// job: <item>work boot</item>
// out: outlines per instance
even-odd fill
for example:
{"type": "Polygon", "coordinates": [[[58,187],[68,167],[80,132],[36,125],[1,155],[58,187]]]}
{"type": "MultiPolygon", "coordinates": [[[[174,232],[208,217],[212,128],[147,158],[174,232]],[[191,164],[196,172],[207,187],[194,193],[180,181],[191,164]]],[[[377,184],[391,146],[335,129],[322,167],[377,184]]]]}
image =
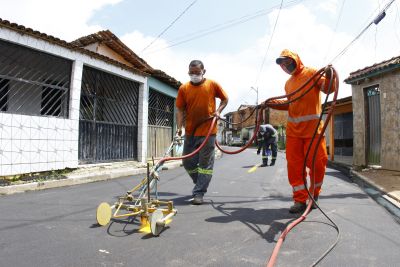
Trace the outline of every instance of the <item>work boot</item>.
{"type": "MultiPolygon", "coordinates": [[[[318,208],[316,204],[314,203],[313,203],[311,207],[311,209],[317,209],[318,208]]],[[[318,196],[317,196],[315,197],[314,198],[315,202],[317,202],[318,205],[318,196]]]]}
{"type": "Polygon", "coordinates": [[[272,159],[271,162],[270,166],[274,166],[275,164],[275,159],[272,159]]]}
{"type": "Polygon", "coordinates": [[[289,213],[293,213],[291,214],[297,213],[301,213],[305,211],[307,206],[306,203],[300,202],[295,202],[294,205],[292,205],[289,209],[289,213]]]}
{"type": "Polygon", "coordinates": [[[192,204],[195,205],[199,205],[203,204],[203,196],[201,195],[195,195],[192,201],[192,204]]]}
{"type": "Polygon", "coordinates": [[[263,161],[263,162],[260,166],[260,167],[264,167],[268,166],[268,161],[263,161]]]}

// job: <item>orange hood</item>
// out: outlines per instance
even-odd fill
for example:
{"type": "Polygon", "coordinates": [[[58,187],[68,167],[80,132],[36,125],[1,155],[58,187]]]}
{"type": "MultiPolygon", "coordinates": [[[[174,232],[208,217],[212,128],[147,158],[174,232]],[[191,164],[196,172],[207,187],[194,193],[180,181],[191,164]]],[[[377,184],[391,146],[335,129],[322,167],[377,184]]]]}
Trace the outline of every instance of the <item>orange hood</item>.
{"type": "Polygon", "coordinates": [[[304,66],[300,58],[297,53],[291,51],[287,49],[285,49],[281,52],[280,57],[288,57],[294,59],[296,63],[296,68],[291,75],[293,75],[299,73],[304,67],[304,66]]]}

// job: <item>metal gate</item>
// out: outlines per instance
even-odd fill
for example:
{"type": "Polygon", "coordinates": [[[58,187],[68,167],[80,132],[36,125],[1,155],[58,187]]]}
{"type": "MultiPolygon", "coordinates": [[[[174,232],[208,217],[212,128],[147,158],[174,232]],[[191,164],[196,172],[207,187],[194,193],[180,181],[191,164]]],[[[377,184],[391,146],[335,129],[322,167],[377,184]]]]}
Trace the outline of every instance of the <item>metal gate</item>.
{"type": "Polygon", "coordinates": [[[79,163],[107,162],[122,160],[137,160],[137,135],[139,83],[135,82],[85,66],[84,65],[81,90],[79,133],[79,163]]]}
{"type": "Polygon", "coordinates": [[[381,117],[380,98],[380,94],[379,85],[375,85],[364,89],[366,90],[367,106],[367,112],[368,116],[367,121],[367,156],[367,163],[370,165],[380,165],[381,143],[381,117]]]}
{"type": "Polygon", "coordinates": [[[174,120],[174,98],[168,96],[158,92],[150,88],[149,93],[149,100],[148,125],[147,156],[148,158],[155,157],[155,158],[163,156],[164,153],[170,144],[172,140],[174,120]]]}

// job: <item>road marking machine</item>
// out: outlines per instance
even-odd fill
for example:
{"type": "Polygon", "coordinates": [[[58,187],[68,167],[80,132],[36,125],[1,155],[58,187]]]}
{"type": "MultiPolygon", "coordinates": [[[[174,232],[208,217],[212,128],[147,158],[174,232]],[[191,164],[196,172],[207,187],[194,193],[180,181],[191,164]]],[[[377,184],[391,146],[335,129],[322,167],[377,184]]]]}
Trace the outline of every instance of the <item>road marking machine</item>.
{"type": "Polygon", "coordinates": [[[174,208],[173,201],[163,201],[158,199],[157,184],[159,180],[159,173],[165,160],[176,147],[182,146],[183,141],[183,137],[176,136],[168,148],[163,157],[154,164],[154,160],[151,170],[149,164],[147,164],[147,176],[142,179],[140,183],[120,197],[118,197],[118,201],[111,205],[106,202],[101,203],[97,208],[96,219],[99,225],[104,226],[108,224],[113,219],[128,217],[133,217],[140,216],[141,229],[149,229],[154,236],[158,236],[163,230],[165,226],[171,222],[173,216],[177,215],[177,210],[174,208]]]}

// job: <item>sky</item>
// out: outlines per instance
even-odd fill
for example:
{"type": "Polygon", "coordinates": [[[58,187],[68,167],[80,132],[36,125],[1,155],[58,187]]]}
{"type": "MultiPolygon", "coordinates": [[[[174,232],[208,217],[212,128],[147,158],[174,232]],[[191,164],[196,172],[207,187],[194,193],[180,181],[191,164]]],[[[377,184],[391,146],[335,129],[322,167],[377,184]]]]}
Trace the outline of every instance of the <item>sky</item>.
{"type": "Polygon", "coordinates": [[[378,25],[372,24],[342,55],[342,52],[391,0],[242,0],[109,0],[0,0],[0,18],[69,41],[102,30],[109,29],[136,53],[154,68],[160,69],[183,83],[188,81],[188,64],[193,59],[199,59],[204,62],[206,70],[205,77],[217,81],[229,95],[229,103],[223,114],[236,110],[242,104],[255,104],[258,96],[260,102],[270,97],[284,95],[284,85],[289,76],[274,62],[283,49],[289,49],[298,53],[304,64],[319,69],[331,63],[338,72],[340,81],[339,98],[351,96],[351,87],[343,82],[351,72],[400,55],[400,1],[396,0],[389,8],[384,19],[378,25]]]}

